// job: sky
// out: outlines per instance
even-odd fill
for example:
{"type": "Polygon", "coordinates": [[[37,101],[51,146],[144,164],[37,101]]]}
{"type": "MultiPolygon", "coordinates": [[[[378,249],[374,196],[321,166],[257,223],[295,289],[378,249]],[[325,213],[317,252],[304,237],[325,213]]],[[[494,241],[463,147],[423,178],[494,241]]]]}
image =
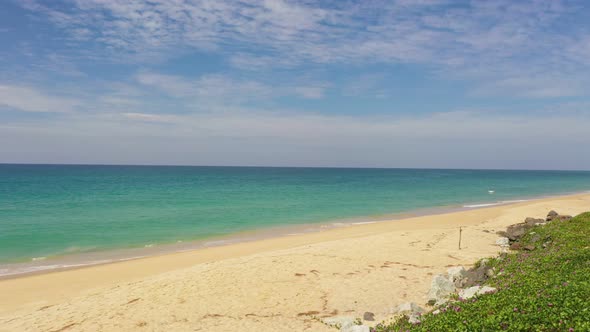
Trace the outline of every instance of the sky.
{"type": "Polygon", "coordinates": [[[51,0],[0,0],[0,163],[46,163],[377,167],[541,169],[590,169],[590,2],[553,0],[540,1],[360,0],[51,0]]]}

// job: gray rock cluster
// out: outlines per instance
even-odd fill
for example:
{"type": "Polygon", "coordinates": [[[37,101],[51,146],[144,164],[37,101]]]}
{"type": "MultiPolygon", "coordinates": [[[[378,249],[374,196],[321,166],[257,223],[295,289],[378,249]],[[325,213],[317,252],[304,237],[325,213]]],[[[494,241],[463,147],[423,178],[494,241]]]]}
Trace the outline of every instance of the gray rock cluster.
{"type": "MultiPolygon", "coordinates": [[[[496,240],[496,244],[504,249],[509,248],[512,250],[526,250],[531,251],[537,248],[536,242],[537,243],[542,239],[537,235],[532,237],[530,243],[526,245],[521,244],[520,240],[525,234],[529,233],[534,234],[533,230],[535,226],[543,226],[549,222],[560,221],[568,221],[573,217],[569,215],[561,215],[552,210],[550,211],[545,219],[527,217],[523,223],[515,224],[507,227],[506,231],[497,232],[501,237],[496,240]]],[[[550,239],[544,239],[542,246],[544,249],[550,243],[550,239]]]]}
{"type": "Polygon", "coordinates": [[[428,294],[428,301],[430,305],[439,306],[447,302],[452,295],[459,289],[459,296],[463,298],[461,293],[470,298],[474,296],[490,292],[496,290],[489,287],[482,288],[478,285],[495,275],[495,270],[488,265],[488,259],[483,259],[477,266],[467,270],[461,266],[449,268],[446,275],[438,275],[434,276],[431,284],[431,288],[428,294]]]}

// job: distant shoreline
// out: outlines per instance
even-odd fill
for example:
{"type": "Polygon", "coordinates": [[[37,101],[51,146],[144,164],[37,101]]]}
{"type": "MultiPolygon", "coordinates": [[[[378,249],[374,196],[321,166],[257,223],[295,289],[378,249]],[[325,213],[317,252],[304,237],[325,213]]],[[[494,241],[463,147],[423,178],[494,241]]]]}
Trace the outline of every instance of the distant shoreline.
{"type": "Polygon", "coordinates": [[[143,247],[138,247],[100,250],[86,253],[34,258],[30,261],[0,264],[0,280],[19,278],[34,275],[70,270],[147,258],[178,253],[196,251],[207,248],[253,242],[262,240],[322,232],[333,229],[386,222],[398,221],[410,218],[445,214],[521,203],[543,199],[559,198],[585,194],[589,191],[584,191],[554,195],[544,195],[504,201],[497,201],[486,203],[458,205],[419,209],[388,215],[378,219],[368,217],[351,218],[318,223],[291,225],[282,225],[230,234],[222,236],[190,241],[174,243],[147,244],[143,247]]]}

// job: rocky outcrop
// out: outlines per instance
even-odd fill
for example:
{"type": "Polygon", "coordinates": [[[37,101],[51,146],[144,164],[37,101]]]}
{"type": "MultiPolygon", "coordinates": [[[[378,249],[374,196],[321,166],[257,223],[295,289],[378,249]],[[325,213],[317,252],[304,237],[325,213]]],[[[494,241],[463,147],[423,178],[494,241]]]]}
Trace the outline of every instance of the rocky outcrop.
{"type": "MultiPolygon", "coordinates": [[[[552,209],[545,219],[527,217],[523,223],[516,224],[508,226],[506,230],[497,232],[497,234],[501,236],[495,243],[503,248],[509,247],[512,250],[535,250],[537,246],[533,245],[541,239],[538,235],[533,237],[528,245],[524,245],[520,243],[520,239],[526,234],[533,234],[535,233],[530,231],[536,226],[542,226],[549,222],[562,221],[568,221],[573,217],[569,215],[561,215],[552,209]],[[508,244],[506,243],[506,239],[508,239],[508,244]]],[[[551,242],[545,241],[542,246],[544,248],[551,242]]]]}

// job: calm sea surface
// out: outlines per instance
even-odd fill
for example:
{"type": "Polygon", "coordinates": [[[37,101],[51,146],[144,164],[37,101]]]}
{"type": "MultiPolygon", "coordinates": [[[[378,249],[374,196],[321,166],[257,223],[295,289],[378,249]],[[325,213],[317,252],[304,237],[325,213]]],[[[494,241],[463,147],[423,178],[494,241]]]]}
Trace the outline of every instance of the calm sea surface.
{"type": "Polygon", "coordinates": [[[590,190],[590,172],[390,169],[219,167],[118,166],[9,165],[0,165],[0,264],[29,262],[55,256],[199,240],[252,230],[289,225],[325,223],[347,220],[378,220],[392,214],[427,208],[468,206],[534,197],[590,190]]]}

